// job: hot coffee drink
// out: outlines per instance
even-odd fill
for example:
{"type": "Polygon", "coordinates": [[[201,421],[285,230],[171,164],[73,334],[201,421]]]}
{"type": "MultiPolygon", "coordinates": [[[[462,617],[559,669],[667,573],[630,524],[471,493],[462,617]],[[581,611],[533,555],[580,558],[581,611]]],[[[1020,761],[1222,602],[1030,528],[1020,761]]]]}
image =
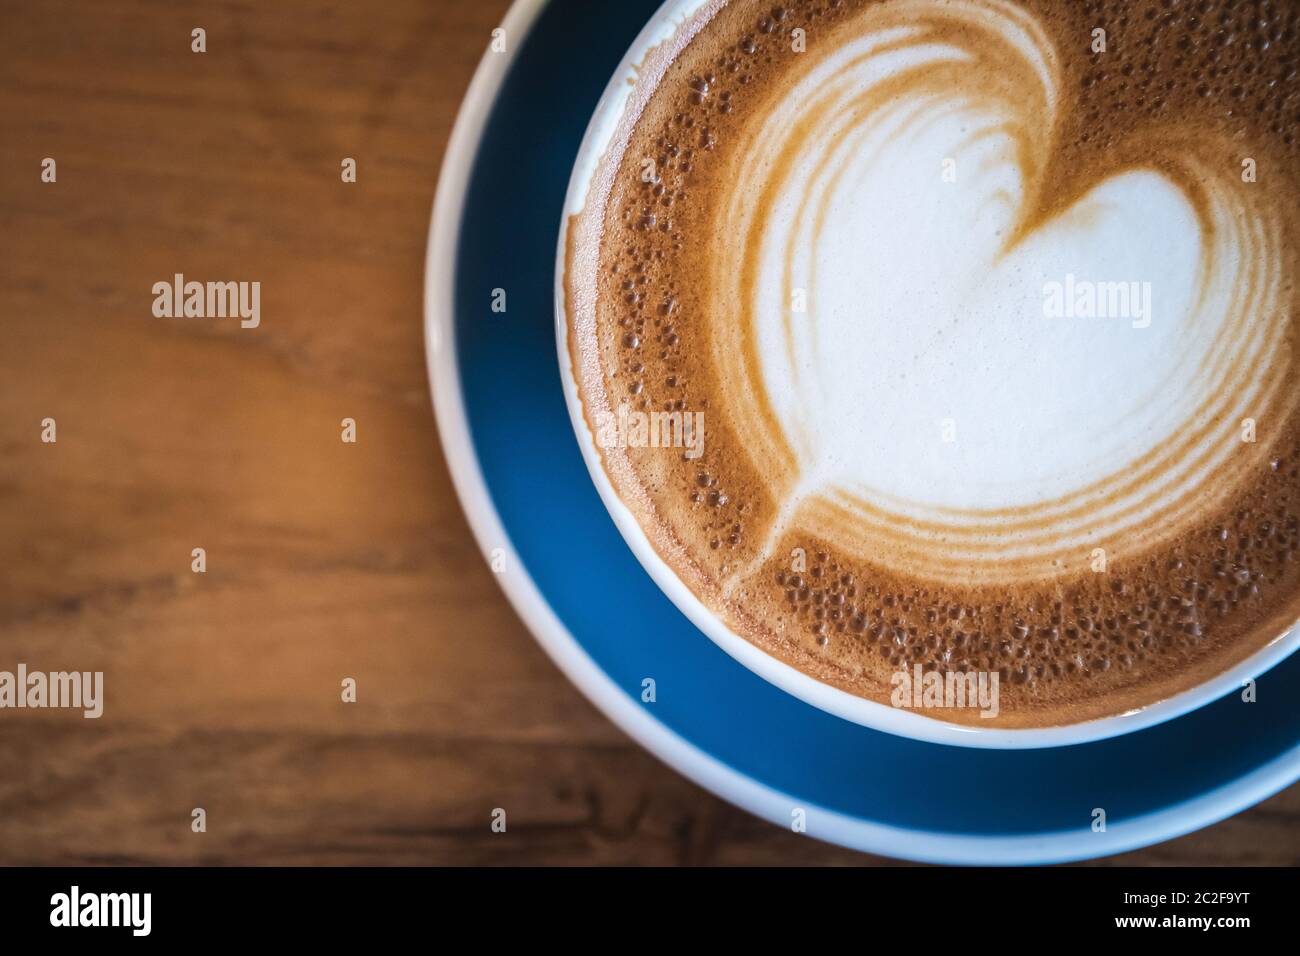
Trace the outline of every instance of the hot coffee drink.
{"type": "MultiPolygon", "coordinates": [[[[889,704],[899,672],[997,673],[1002,727],[1052,726],[1121,713],[1202,683],[1277,638],[1300,616],[1300,318],[1300,143],[1300,16],[1294,5],[1266,0],[763,0],[704,3],[642,63],[630,101],[567,232],[563,287],[567,340],[583,411],[611,483],[666,564],[730,630],[820,681],[889,704]]],[[[987,724],[972,710],[933,716],[987,724]]]]}

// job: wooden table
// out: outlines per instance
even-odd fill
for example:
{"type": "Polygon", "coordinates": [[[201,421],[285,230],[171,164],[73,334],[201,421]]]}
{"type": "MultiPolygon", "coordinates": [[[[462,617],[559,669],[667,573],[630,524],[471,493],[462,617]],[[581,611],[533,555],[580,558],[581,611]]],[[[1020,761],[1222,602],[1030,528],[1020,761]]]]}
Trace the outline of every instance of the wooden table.
{"type": "MultiPolygon", "coordinates": [[[[422,275],[433,186],[456,109],[505,0],[214,2],[45,0],[0,11],[0,210],[4,225],[0,392],[0,666],[105,671],[106,714],[96,722],[62,711],[0,711],[0,863],[506,864],[867,863],[871,858],[804,839],[723,804],[648,756],[591,707],[546,658],[508,607],[470,536],[441,456],[430,406],[422,336],[422,275]],[[260,281],[262,324],[254,330],[230,320],[155,318],[153,284],[179,272],[192,279],[260,281]],[[358,442],[340,441],[341,419],[357,420],[358,442]],[[340,701],[343,677],[358,681],[357,703],[340,701]],[[496,807],[508,810],[506,835],[488,827],[496,807]],[[358,182],[341,182],[343,158],[357,159],[358,182]],[[40,441],[44,418],[56,419],[57,443],[40,441]],[[207,572],[192,572],[192,548],[206,549],[207,572]],[[43,158],[56,159],[56,183],[41,182],[43,158]],[[207,53],[191,52],[193,28],[205,29],[207,53]],[[191,811],[206,810],[207,832],[191,832],[191,811]]],[[[1214,828],[1107,863],[1297,863],[1300,789],[1295,788],[1214,828]]]]}

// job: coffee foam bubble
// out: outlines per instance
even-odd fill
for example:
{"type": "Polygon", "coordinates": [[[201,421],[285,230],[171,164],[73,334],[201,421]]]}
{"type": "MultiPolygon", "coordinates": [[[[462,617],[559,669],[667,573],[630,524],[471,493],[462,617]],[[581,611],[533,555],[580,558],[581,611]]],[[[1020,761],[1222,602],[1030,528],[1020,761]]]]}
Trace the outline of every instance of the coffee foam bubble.
{"type": "Polygon", "coordinates": [[[666,563],[733,631],[813,676],[860,695],[888,701],[890,674],[900,667],[1001,673],[1006,727],[1071,722],[1136,707],[1203,681],[1276,635],[1300,613],[1300,438],[1294,406],[1297,210],[1290,174],[1300,160],[1289,125],[1298,118],[1295,14],[1216,2],[1173,11],[1160,2],[853,0],[783,4],[714,0],[649,57],[568,226],[563,296],[568,348],[588,427],[614,409],[703,411],[708,435],[699,461],[656,448],[601,449],[610,481],[666,563]],[[1107,318],[1045,315],[1048,287],[1149,282],[1149,311],[1107,318]],[[1091,28],[1106,25],[1111,53],[1088,52],[1091,28]],[[1259,162],[1260,182],[1241,180],[1243,156],[1259,162]],[[790,30],[807,29],[806,53],[791,54],[790,30]]]}

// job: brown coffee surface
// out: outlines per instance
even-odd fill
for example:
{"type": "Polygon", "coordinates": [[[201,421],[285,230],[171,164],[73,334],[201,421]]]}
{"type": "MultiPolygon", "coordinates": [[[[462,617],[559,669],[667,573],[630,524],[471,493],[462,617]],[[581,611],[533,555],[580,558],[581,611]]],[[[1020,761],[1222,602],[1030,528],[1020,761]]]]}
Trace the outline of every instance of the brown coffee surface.
{"type": "MultiPolygon", "coordinates": [[[[1293,178],[1300,156],[1293,131],[1300,116],[1300,16],[1290,3],[1226,0],[967,3],[965,20],[940,0],[818,0],[782,3],[737,1],[708,4],[680,36],[648,56],[628,118],[609,149],[583,212],[570,221],[565,295],[575,376],[592,433],[619,412],[705,414],[703,454],[665,447],[602,447],[604,470],[659,554],[701,601],[743,638],[817,679],[888,704],[899,671],[999,672],[1001,714],[991,722],[970,711],[929,711],[942,719],[1013,727],[1052,726],[1121,713],[1202,683],[1279,637],[1300,615],[1300,439],[1295,322],[1300,266],[1300,206],[1293,178]],[[1214,376],[1222,403],[1205,406],[1174,439],[1072,496],[1010,508],[920,518],[844,494],[794,499],[802,464],[757,381],[747,284],[762,266],[733,221],[733,198],[741,182],[761,216],[766,188],[786,174],[780,157],[757,174],[745,163],[759,130],[790,89],[849,38],[896,27],[915,28],[931,41],[973,50],[968,62],[909,81],[994,99],[1040,96],[1034,70],[979,32],[983,5],[1040,33],[1058,93],[1050,141],[1030,142],[1019,158],[1030,185],[1010,245],[1051,219],[1104,179],[1129,169],[1154,169],[1180,185],[1201,220],[1207,244],[1224,242],[1223,209],[1238,217],[1229,244],[1268,241],[1270,268],[1245,277],[1231,336],[1271,335],[1265,361],[1233,362],[1227,345],[1199,373],[1214,376]],[[1189,476],[1173,501],[1160,503],[1162,483],[1177,473],[1189,476]],[[1252,427],[1226,413],[1250,389],[1252,427]],[[1202,449],[1231,440],[1231,453],[1211,458],[1202,449]],[[1094,51],[1097,28],[1105,30],[1105,52],[1094,51]],[[1243,179],[1243,156],[1259,173],[1243,179]]],[[[860,108],[884,106],[900,91],[887,85],[860,108]]]]}

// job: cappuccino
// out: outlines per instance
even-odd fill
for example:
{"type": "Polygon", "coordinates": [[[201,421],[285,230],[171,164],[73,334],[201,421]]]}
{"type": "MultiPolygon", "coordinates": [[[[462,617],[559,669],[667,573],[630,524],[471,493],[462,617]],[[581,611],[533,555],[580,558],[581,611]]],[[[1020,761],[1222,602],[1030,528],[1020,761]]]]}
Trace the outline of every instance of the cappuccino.
{"type": "Polygon", "coordinates": [[[996,676],[1000,706],[939,709],[935,718],[1006,727],[1054,726],[1126,712],[1199,685],[1258,650],[1300,619],[1300,368],[1297,364],[1300,120],[1300,17],[1290,4],[1215,0],[818,0],[780,3],[706,1],[641,63],[629,103],[567,232],[562,292],[573,373],[592,436],[635,413],[700,423],[699,441],[598,441],[602,468],[662,559],[723,623],[756,646],[821,681],[889,706],[898,673],[996,676]]]}

